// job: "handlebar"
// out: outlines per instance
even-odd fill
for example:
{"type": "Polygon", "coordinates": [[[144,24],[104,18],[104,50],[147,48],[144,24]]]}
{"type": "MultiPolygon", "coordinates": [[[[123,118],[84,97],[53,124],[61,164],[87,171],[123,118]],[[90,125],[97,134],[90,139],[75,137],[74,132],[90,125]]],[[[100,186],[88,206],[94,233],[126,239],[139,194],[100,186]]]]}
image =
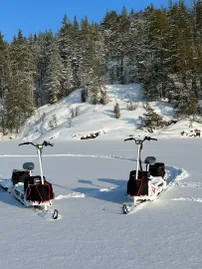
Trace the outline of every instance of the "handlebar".
{"type": "Polygon", "coordinates": [[[49,142],[45,141],[41,144],[35,144],[32,142],[24,142],[19,144],[19,146],[26,145],[31,145],[37,148],[38,149],[40,149],[44,147],[45,146],[51,146],[54,147],[52,146],[54,145],[49,142]]]}
{"type": "Polygon", "coordinates": [[[124,142],[131,140],[134,140],[135,142],[135,138],[131,137],[129,138],[124,139],[124,142]]]}
{"type": "Polygon", "coordinates": [[[124,142],[132,140],[135,141],[136,144],[141,144],[146,140],[151,141],[149,140],[158,141],[156,140],[158,139],[154,138],[148,136],[145,136],[142,140],[140,139],[136,139],[132,137],[124,139],[124,142]]]}

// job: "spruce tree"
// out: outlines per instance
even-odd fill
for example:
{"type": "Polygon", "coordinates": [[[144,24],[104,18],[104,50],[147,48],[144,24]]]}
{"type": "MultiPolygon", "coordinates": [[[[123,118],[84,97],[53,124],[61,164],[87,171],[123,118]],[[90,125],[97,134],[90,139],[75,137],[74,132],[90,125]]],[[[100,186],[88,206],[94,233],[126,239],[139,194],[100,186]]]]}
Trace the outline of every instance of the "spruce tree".
{"type": "Polygon", "coordinates": [[[51,57],[48,69],[46,80],[46,84],[47,90],[49,93],[49,102],[52,104],[56,103],[60,98],[61,96],[61,59],[59,53],[58,47],[56,42],[55,41],[52,45],[51,57]]]}
{"type": "Polygon", "coordinates": [[[32,113],[34,109],[35,105],[34,100],[34,90],[35,92],[33,72],[34,71],[32,59],[31,52],[28,47],[27,40],[23,35],[21,30],[19,30],[17,38],[14,39],[10,47],[11,66],[12,72],[12,81],[13,89],[7,94],[14,94],[15,98],[9,98],[9,100],[13,100],[14,103],[9,105],[14,111],[13,115],[8,109],[8,117],[10,117],[10,121],[15,122],[16,130],[18,133],[19,128],[32,113]],[[11,117],[9,116],[10,112],[13,116],[11,117]]]}
{"type": "Polygon", "coordinates": [[[101,52],[102,52],[103,45],[101,37],[99,33],[97,24],[93,23],[90,25],[86,17],[81,23],[81,31],[82,51],[81,64],[79,68],[79,75],[81,79],[81,86],[88,96],[93,104],[96,104],[100,102],[100,95],[102,88],[104,82],[102,78],[104,74],[104,57],[101,52]]]}
{"type": "Polygon", "coordinates": [[[72,41],[73,34],[73,30],[72,26],[65,13],[62,23],[62,27],[60,28],[58,37],[59,49],[60,56],[61,58],[62,68],[61,73],[62,71],[61,82],[61,92],[63,97],[68,96],[73,90],[73,73],[72,69],[73,57],[73,39],[72,41]]]}
{"type": "Polygon", "coordinates": [[[10,66],[9,45],[3,40],[3,36],[0,31],[0,108],[1,106],[0,113],[0,122],[1,130],[0,130],[3,134],[3,136],[6,132],[6,116],[7,112],[6,107],[6,97],[8,93],[9,89],[11,76],[10,67],[10,66]]]}
{"type": "Polygon", "coordinates": [[[53,31],[46,31],[45,33],[41,33],[37,36],[36,45],[36,50],[37,60],[36,58],[37,66],[37,82],[36,80],[37,88],[36,94],[37,96],[37,106],[42,106],[50,101],[49,94],[49,89],[47,86],[47,82],[49,79],[50,74],[49,70],[51,59],[52,49],[52,45],[55,41],[55,38],[52,32],[53,31]]]}

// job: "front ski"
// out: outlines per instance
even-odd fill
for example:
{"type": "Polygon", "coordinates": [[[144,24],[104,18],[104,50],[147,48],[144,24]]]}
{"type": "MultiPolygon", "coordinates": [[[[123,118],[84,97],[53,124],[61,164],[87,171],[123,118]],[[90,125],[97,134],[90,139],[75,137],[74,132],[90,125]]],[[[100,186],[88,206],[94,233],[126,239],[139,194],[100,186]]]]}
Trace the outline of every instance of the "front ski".
{"type": "Polygon", "coordinates": [[[35,212],[41,217],[47,220],[51,220],[51,219],[55,220],[59,218],[59,213],[57,209],[53,209],[49,208],[47,209],[36,207],[34,207],[35,212]]]}
{"type": "Polygon", "coordinates": [[[129,211],[127,205],[125,204],[123,204],[122,208],[123,214],[128,214],[129,211]]]}
{"type": "Polygon", "coordinates": [[[139,200],[141,201],[136,201],[136,203],[123,204],[122,209],[123,214],[131,214],[135,213],[139,208],[140,210],[140,205],[144,203],[144,204],[149,201],[143,200],[139,200]]]}
{"type": "Polygon", "coordinates": [[[128,214],[132,212],[136,209],[136,207],[133,203],[133,205],[129,205],[123,204],[122,209],[123,214],[128,214]]]}
{"type": "Polygon", "coordinates": [[[52,219],[58,219],[59,213],[57,209],[54,209],[52,216],[52,219]]]}

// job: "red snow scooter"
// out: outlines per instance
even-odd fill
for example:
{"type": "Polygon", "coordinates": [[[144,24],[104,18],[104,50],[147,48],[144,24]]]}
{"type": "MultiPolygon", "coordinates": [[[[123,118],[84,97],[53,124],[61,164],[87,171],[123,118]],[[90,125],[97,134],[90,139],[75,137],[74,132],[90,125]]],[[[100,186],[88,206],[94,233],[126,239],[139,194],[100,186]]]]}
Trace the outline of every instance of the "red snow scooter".
{"type": "MultiPolygon", "coordinates": [[[[41,144],[36,144],[29,142],[20,143],[19,146],[26,145],[31,145],[37,148],[37,152],[39,163],[40,175],[33,175],[33,171],[35,167],[34,163],[30,162],[25,162],[23,165],[23,169],[17,170],[19,169],[13,169],[12,174],[12,179],[8,180],[1,181],[0,184],[3,188],[14,195],[16,199],[20,201],[25,207],[33,207],[41,210],[48,211],[48,207],[52,206],[52,201],[55,197],[54,190],[53,192],[52,184],[48,182],[45,178],[43,173],[42,160],[42,153],[44,146],[54,146],[50,143],[45,141],[41,144]]],[[[58,210],[54,209],[51,213],[53,219],[58,219],[58,210]]]]}
{"type": "Polygon", "coordinates": [[[124,214],[127,214],[135,210],[140,203],[147,201],[151,201],[156,200],[159,195],[166,189],[167,183],[165,179],[165,167],[164,163],[160,162],[156,162],[156,158],[153,156],[147,156],[144,162],[146,166],[144,171],[142,165],[141,156],[141,152],[143,148],[143,143],[146,141],[157,141],[157,138],[152,138],[148,136],[145,136],[144,139],[136,139],[132,137],[126,139],[123,141],[134,141],[138,147],[137,156],[137,163],[136,170],[132,170],[129,175],[129,179],[127,183],[127,195],[133,199],[133,202],[129,204],[123,204],[122,209],[124,214]]]}

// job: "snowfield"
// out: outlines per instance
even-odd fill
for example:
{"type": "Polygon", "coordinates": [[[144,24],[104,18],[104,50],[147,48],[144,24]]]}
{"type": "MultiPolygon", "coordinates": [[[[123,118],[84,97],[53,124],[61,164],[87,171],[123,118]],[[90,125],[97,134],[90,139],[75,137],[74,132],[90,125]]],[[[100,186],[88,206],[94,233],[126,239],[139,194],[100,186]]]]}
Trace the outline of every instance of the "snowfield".
{"type": "MultiPolygon", "coordinates": [[[[55,142],[53,148],[44,148],[44,171],[46,176],[53,184],[56,196],[53,206],[59,210],[60,216],[59,220],[53,220],[48,216],[32,209],[25,208],[7,192],[0,190],[1,225],[0,267],[5,269],[40,268],[56,269],[76,268],[109,268],[128,269],[138,264],[138,269],[147,268],[151,269],[162,268],[200,268],[202,260],[200,252],[202,246],[201,225],[202,180],[201,176],[200,139],[159,139],[157,143],[152,141],[145,143],[142,156],[155,155],[158,161],[165,161],[168,179],[171,183],[170,188],[157,201],[149,203],[132,215],[122,215],[121,205],[128,200],[125,193],[129,171],[135,168],[136,145],[132,142],[114,141],[96,141],[98,140],[65,142],[59,141],[55,142]]],[[[29,160],[34,161],[36,165],[36,173],[39,173],[35,149],[31,147],[18,147],[18,141],[6,141],[1,143],[0,169],[2,178],[9,178],[12,168],[20,168],[23,162],[29,160]]]]}
{"type": "MultiPolygon", "coordinates": [[[[107,88],[110,102],[105,106],[80,103],[80,90],[56,104],[42,107],[27,122],[17,138],[10,140],[0,140],[0,180],[11,178],[12,169],[20,169],[24,162],[31,161],[35,163],[35,174],[39,174],[38,161],[35,148],[30,146],[18,147],[19,143],[26,141],[42,142],[47,139],[55,146],[44,148],[43,155],[44,175],[53,185],[56,196],[52,207],[59,210],[59,220],[52,220],[51,215],[29,208],[25,208],[10,194],[0,188],[1,229],[0,264],[0,269],[69,269],[129,269],[133,268],[140,269],[198,269],[202,268],[202,235],[201,231],[202,215],[202,175],[201,171],[202,155],[201,137],[192,137],[194,128],[201,129],[201,124],[185,119],[153,133],[139,129],[139,118],[145,111],[144,107],[145,101],[142,97],[140,85],[111,85],[107,88]],[[126,215],[122,213],[122,204],[130,200],[125,194],[129,172],[136,168],[137,147],[133,141],[123,142],[130,134],[137,138],[147,136],[157,137],[158,141],[145,141],[142,155],[142,161],[147,156],[155,156],[158,162],[164,162],[166,167],[166,175],[169,186],[168,190],[160,196],[157,201],[143,204],[134,214],[126,215]],[[115,120],[113,108],[117,101],[120,105],[121,117],[115,120]],[[92,133],[99,132],[99,136],[95,139],[81,140],[81,137],[92,133]],[[132,111],[126,109],[129,102],[134,102],[138,107],[132,111]],[[50,128],[50,121],[56,116],[57,126],[50,128]],[[72,112],[77,113],[72,118],[72,112]],[[183,130],[185,135],[180,135],[183,130]]],[[[153,108],[167,120],[175,119],[173,108],[165,101],[149,103],[153,108]]]]}

